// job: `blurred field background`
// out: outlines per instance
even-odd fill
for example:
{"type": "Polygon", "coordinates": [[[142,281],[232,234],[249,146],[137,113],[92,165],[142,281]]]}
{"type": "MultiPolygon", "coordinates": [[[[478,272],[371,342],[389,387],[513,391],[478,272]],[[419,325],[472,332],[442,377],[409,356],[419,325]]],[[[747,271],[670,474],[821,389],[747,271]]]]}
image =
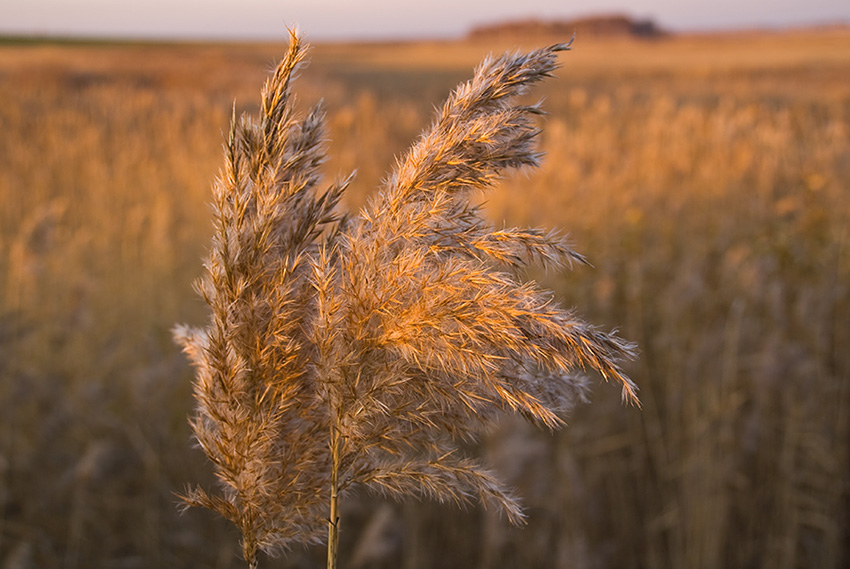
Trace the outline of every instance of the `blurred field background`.
{"type": "MultiPolygon", "coordinates": [[[[508,422],[469,452],[485,456],[524,495],[530,524],[519,530],[484,512],[416,502],[397,504],[362,496],[345,504],[341,562],[344,567],[585,568],[840,568],[850,566],[850,80],[850,30],[839,29],[673,37],[650,40],[579,38],[558,74],[531,95],[545,98],[541,144],[547,155],[541,170],[513,175],[486,197],[495,221],[563,228],[594,265],[566,274],[535,274],[585,317],[640,344],[641,357],[628,368],[641,389],[643,410],[621,405],[618,388],[594,384],[592,403],[576,410],[564,431],[553,434],[508,422]]],[[[207,511],[178,512],[176,494],[192,482],[212,483],[211,467],[189,439],[192,371],[169,335],[174,322],[202,323],[207,313],[192,289],[211,230],[209,197],[234,99],[237,111],[256,111],[260,86],[285,44],[140,44],[9,41],[0,43],[0,568],[241,568],[236,532],[207,511]]],[[[547,44],[550,38],[435,43],[317,45],[295,89],[305,107],[323,97],[329,115],[329,179],[359,170],[348,203],[357,208],[451,90],[486,53],[547,44]]],[[[262,562],[263,567],[322,567],[325,553],[321,547],[262,562]]]]}

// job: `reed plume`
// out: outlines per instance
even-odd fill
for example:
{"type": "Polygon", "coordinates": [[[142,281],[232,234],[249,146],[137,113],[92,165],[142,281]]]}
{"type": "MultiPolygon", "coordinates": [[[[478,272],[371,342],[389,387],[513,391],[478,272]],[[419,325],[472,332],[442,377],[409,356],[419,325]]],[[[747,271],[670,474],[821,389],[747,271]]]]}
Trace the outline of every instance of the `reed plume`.
{"type": "Polygon", "coordinates": [[[335,567],[339,533],[338,500],[353,488],[365,486],[393,496],[418,495],[459,503],[479,502],[502,510],[511,522],[521,523],[524,517],[516,497],[482,464],[459,453],[458,442],[473,439],[502,414],[512,411],[548,428],[560,427],[562,414],[584,396],[583,370],[595,370],[622,386],[625,397],[636,402],[636,390],[618,362],[633,355],[633,346],[613,334],[599,331],[557,305],[550,293],[515,276],[532,263],[558,268],[585,262],[561,234],[533,229],[494,228],[472,202],[475,193],[492,185],[506,169],[538,165],[536,107],[517,104],[517,96],[555,70],[557,53],[569,48],[568,44],[486,60],[448,99],[432,125],[400,160],[382,188],[358,215],[343,215],[338,205],[347,182],[320,189],[320,168],[324,158],[323,113],[318,106],[303,117],[295,113],[290,85],[306,49],[294,33],[286,55],[262,90],[260,119],[234,117],[225,150],[225,164],[214,189],[214,237],[198,289],[212,313],[205,328],[177,327],[174,334],[196,366],[194,429],[198,442],[213,463],[220,483],[216,493],[195,488],[185,500],[217,511],[241,528],[245,561],[256,568],[258,549],[273,553],[296,543],[328,542],[328,567],[335,567]]]}

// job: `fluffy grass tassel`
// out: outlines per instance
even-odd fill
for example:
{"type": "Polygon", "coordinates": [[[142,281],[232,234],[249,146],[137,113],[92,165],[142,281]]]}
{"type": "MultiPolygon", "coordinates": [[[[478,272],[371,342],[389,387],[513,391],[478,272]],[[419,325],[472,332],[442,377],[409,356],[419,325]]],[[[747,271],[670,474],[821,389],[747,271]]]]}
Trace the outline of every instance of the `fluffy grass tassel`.
{"type": "Polygon", "coordinates": [[[258,551],[274,554],[298,543],[328,542],[328,568],[336,567],[340,524],[338,503],[352,489],[361,485],[391,496],[418,495],[460,504],[475,503],[501,510],[512,523],[523,523],[523,514],[516,497],[478,461],[462,456],[458,447],[505,413],[517,413],[549,429],[561,426],[562,416],[584,393],[583,371],[594,370],[622,387],[625,397],[636,402],[636,389],[619,364],[633,355],[633,346],[613,334],[595,329],[555,303],[550,293],[514,275],[531,263],[561,268],[583,261],[560,234],[531,229],[493,227],[470,201],[474,194],[491,186],[507,169],[538,165],[536,106],[518,105],[516,97],[557,69],[556,57],[568,44],[483,61],[472,79],[453,91],[432,125],[400,160],[384,186],[358,215],[344,215],[338,206],[347,182],[321,187],[320,169],[324,159],[323,111],[318,107],[302,116],[293,110],[292,82],[306,49],[294,33],[286,56],[262,89],[260,117],[234,117],[225,149],[225,163],[213,190],[214,236],[197,289],[210,308],[210,321],[202,328],[177,327],[174,334],[194,364],[197,408],[191,420],[197,441],[213,463],[219,482],[215,491],[198,488],[186,494],[186,503],[213,509],[240,527],[245,561],[256,568],[258,551]]]}

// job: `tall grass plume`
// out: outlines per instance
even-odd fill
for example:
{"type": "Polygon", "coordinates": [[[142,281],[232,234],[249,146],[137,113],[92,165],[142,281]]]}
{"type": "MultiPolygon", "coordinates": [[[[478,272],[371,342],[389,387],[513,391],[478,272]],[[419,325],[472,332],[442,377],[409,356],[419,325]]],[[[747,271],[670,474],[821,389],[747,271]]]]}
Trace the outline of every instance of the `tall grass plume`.
{"type": "Polygon", "coordinates": [[[186,496],[187,503],[212,509],[239,526],[247,564],[256,568],[259,549],[273,554],[298,543],[328,542],[328,568],[336,565],[339,536],[339,500],[359,486],[393,496],[417,495],[460,504],[477,503],[500,510],[512,523],[523,523],[523,513],[516,496],[479,461],[462,455],[458,443],[473,439],[502,414],[515,412],[550,430],[561,426],[563,413],[584,396],[586,370],[594,370],[620,385],[626,398],[636,402],[636,388],[619,366],[635,349],[613,333],[601,332],[558,305],[547,291],[516,276],[532,264],[558,269],[585,262],[560,233],[534,229],[493,227],[474,203],[476,193],[487,189],[509,169],[539,165],[540,155],[535,145],[539,107],[519,104],[516,97],[557,69],[557,53],[569,49],[569,44],[484,60],[472,78],[451,94],[433,123],[398,162],[380,190],[358,214],[342,214],[339,204],[348,182],[321,187],[320,170],[324,160],[323,110],[318,106],[302,116],[295,110],[291,83],[305,55],[305,44],[293,33],[286,56],[263,87],[259,119],[234,116],[225,149],[225,164],[213,189],[214,235],[198,289],[212,317],[204,328],[176,327],[175,336],[195,365],[197,409],[191,421],[198,443],[213,463],[219,483],[215,491],[196,488],[186,496]]]}

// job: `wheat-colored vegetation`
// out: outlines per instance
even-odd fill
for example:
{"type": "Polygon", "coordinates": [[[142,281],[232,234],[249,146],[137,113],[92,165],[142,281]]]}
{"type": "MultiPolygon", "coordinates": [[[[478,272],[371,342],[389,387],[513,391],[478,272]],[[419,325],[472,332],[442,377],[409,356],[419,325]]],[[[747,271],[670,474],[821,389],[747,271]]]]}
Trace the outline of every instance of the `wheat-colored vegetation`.
{"type": "Polygon", "coordinates": [[[245,562],[256,568],[258,548],[273,553],[294,543],[318,542],[327,524],[328,568],[337,567],[341,499],[354,488],[372,486],[391,496],[418,495],[461,504],[476,501],[495,504],[516,525],[522,520],[521,506],[511,492],[480,463],[460,455],[457,442],[473,440],[507,410],[552,429],[563,424],[561,416],[585,395],[579,370],[592,369],[622,384],[626,396],[636,401],[635,387],[620,369],[619,360],[633,355],[633,348],[615,335],[597,331],[552,302],[551,295],[511,275],[535,262],[557,268],[584,261],[557,233],[517,228],[493,228],[470,201],[475,192],[490,188],[505,169],[538,165],[536,116],[540,107],[516,104],[515,98],[555,70],[557,52],[569,49],[566,44],[484,61],[471,79],[454,90],[433,124],[398,163],[382,189],[358,214],[342,214],[337,206],[349,182],[317,190],[324,153],[324,114],[319,105],[301,118],[293,110],[292,84],[306,50],[294,34],[287,54],[263,88],[260,119],[233,118],[225,152],[225,166],[214,188],[214,237],[198,289],[211,311],[210,323],[201,329],[178,325],[174,334],[196,366],[194,435],[215,466],[222,491],[192,490],[186,501],[216,511],[240,527],[245,562]]]}
{"type": "MultiPolygon", "coordinates": [[[[564,273],[531,273],[589,321],[616,328],[640,346],[640,357],[625,369],[641,388],[642,410],[621,406],[619,390],[594,384],[590,404],[577,406],[567,427],[553,435],[508,420],[465,451],[489,462],[522,497],[529,524],[518,529],[480,509],[458,510],[425,502],[385,502],[356,494],[342,502],[341,556],[352,567],[845,567],[850,559],[850,450],[850,235],[850,83],[850,35],[841,29],[824,31],[665,39],[651,42],[578,39],[555,80],[534,88],[546,100],[540,169],[510,177],[489,193],[485,206],[496,225],[561,227],[593,265],[564,273]]],[[[178,516],[174,493],[197,481],[215,487],[204,453],[189,449],[192,372],[170,338],[174,320],[204,325],[206,308],[190,288],[210,239],[210,183],[218,169],[232,109],[256,113],[256,91],[284,46],[5,44],[0,47],[0,405],[0,563],[4,567],[241,567],[237,537],[226,522],[194,508],[178,516]]],[[[298,83],[301,101],[325,100],[331,156],[323,171],[332,179],[358,169],[345,200],[358,209],[456,84],[483,55],[514,46],[479,43],[316,47],[298,83]]],[[[296,549],[283,558],[264,560],[264,567],[323,567],[325,549],[296,549]]]]}

